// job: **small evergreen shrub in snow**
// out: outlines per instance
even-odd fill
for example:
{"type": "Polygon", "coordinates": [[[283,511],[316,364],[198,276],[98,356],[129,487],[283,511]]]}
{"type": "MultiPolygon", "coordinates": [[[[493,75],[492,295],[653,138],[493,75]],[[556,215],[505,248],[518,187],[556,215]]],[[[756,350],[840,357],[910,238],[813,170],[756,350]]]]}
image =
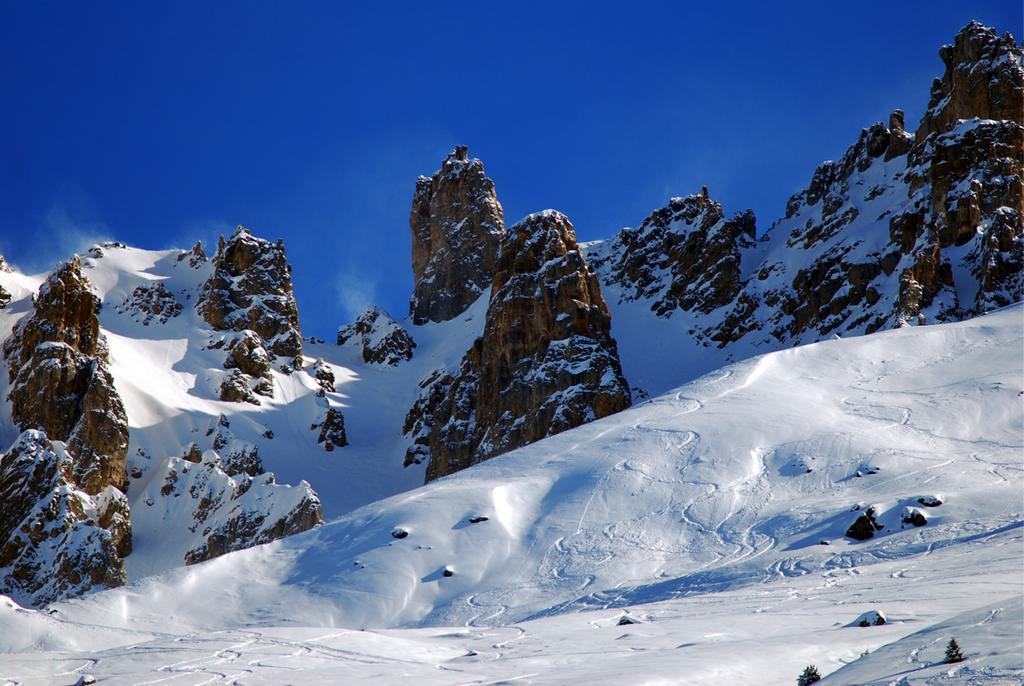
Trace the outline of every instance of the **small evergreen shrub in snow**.
{"type": "Polygon", "coordinates": [[[956,638],[951,638],[946,648],[944,662],[949,664],[961,662],[965,659],[955,639],[956,638]]]}
{"type": "Polygon", "coordinates": [[[797,682],[798,686],[808,686],[821,680],[822,678],[815,665],[808,665],[798,678],[797,682]]]}

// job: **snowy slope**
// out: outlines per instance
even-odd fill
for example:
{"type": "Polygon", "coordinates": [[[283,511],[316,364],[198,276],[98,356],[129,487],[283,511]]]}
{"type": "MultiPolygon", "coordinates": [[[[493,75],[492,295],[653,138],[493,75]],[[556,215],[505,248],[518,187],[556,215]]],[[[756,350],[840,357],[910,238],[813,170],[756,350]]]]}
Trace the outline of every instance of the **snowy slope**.
{"type": "MultiPolygon", "coordinates": [[[[352,677],[370,679],[420,666],[441,684],[528,674],[538,683],[564,683],[569,673],[593,676],[592,682],[637,668],[675,683],[703,683],[715,676],[777,675],[764,683],[790,683],[806,662],[816,661],[826,673],[878,647],[996,602],[1006,603],[997,632],[976,639],[1000,653],[999,670],[1018,670],[1021,662],[999,637],[1013,630],[1020,587],[1022,544],[1022,314],[1019,305],[962,323],[905,329],[790,349],[729,366],[634,408],[518,450],[423,487],[361,508],[310,532],[56,606],[52,622],[67,622],[67,650],[82,656],[74,627],[83,622],[107,628],[111,648],[118,644],[117,630],[134,632],[132,641],[155,640],[153,660],[112,650],[101,659],[112,672],[166,668],[168,642],[183,636],[198,665],[244,659],[249,669],[270,664],[286,653],[313,654],[313,668],[336,669],[338,661],[357,663],[352,677]],[[845,529],[871,504],[885,527],[865,543],[844,538],[845,529]],[[466,629],[365,632],[305,630],[297,627],[425,627],[454,625],[466,629]],[[860,613],[880,608],[892,619],[885,627],[847,627],[860,613]],[[929,520],[923,528],[901,522],[906,507],[919,508],[929,520]],[[642,624],[611,627],[626,610],[642,624]],[[917,498],[940,497],[942,506],[924,507],[917,498]],[[460,669],[457,679],[435,670],[460,669]],[[314,651],[315,636],[331,636],[314,651]]],[[[41,661],[22,656],[10,663],[32,675],[41,661]]],[[[882,668],[865,661],[858,667],[873,680],[882,668]]]]}

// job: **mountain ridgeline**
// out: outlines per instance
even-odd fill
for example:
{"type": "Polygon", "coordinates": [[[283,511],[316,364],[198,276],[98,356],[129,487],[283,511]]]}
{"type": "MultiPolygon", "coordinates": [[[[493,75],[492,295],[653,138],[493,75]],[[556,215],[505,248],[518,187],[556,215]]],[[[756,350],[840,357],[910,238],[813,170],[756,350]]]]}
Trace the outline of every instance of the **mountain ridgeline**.
{"type": "MultiPolygon", "coordinates": [[[[428,480],[629,406],[629,389],[622,375],[601,285],[617,294],[619,303],[642,302],[659,318],[686,318],[693,345],[762,352],[839,335],[867,334],[885,328],[964,319],[1021,300],[1024,265],[1022,158],[1024,151],[1024,74],[1021,49],[1012,38],[972,21],[940,53],[946,73],[933,84],[928,108],[914,135],[905,130],[902,110],[866,129],[840,159],[818,166],[808,187],[788,200],[786,214],[757,239],[754,214],[748,210],[730,218],[704,187],[697,195],[673,199],[635,227],[580,251],[567,218],[553,211],[530,216],[504,235],[493,223],[500,240],[484,330],[457,370],[439,370],[421,383],[422,393],[405,422],[411,443],[405,463],[428,461],[428,480]],[[564,280],[589,286],[566,289],[564,280]],[[561,227],[561,238],[549,238],[555,226],[561,227]],[[561,248],[552,252],[545,245],[552,240],[561,248]]],[[[430,263],[458,265],[468,260],[482,270],[490,261],[452,256],[453,246],[475,246],[480,208],[471,201],[430,204],[429,225],[449,227],[444,247],[430,263]]],[[[476,184],[487,191],[467,194],[497,207],[492,181],[481,180],[483,167],[460,147],[451,153],[432,183],[451,175],[456,165],[473,168],[476,184]]],[[[410,222],[415,237],[426,223],[420,179],[410,222]]],[[[411,308],[415,321],[422,302],[419,294],[439,280],[436,271],[418,282],[411,308]]],[[[474,274],[472,294],[481,282],[479,269],[474,274]]],[[[466,307],[445,310],[450,320],[466,307]]]]}
{"type": "Polygon", "coordinates": [[[972,317],[1020,300],[1024,286],[1024,53],[1012,37],[971,22],[939,53],[946,72],[932,85],[928,109],[914,132],[907,131],[901,110],[865,129],[839,160],[822,163],[780,218],[759,236],[752,211],[727,213],[706,188],[669,202],[608,240],[580,245],[571,219],[554,209],[534,213],[507,228],[494,183],[464,145],[454,149],[433,175],[416,180],[410,216],[414,286],[405,322],[374,306],[340,329],[335,343],[302,336],[285,247],[238,226],[209,259],[200,243],[188,251],[146,251],[104,243],[36,278],[0,261],[0,329],[6,373],[0,376],[0,428],[10,448],[0,461],[0,592],[23,604],[41,605],[308,530],[339,514],[628,408],[653,384],[663,392],[710,368],[704,362],[658,371],[663,380],[631,378],[658,346],[672,359],[724,362],[828,338],[972,317]]]}

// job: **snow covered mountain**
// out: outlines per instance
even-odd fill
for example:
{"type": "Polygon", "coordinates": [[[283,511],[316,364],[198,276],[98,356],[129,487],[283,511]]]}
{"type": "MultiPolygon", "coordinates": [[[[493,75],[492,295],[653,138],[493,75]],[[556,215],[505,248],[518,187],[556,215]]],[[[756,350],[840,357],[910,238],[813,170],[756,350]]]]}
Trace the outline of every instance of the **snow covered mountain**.
{"type": "Polygon", "coordinates": [[[49,614],[7,609],[3,621],[22,637],[15,650],[36,646],[48,656],[15,656],[7,669],[14,679],[82,666],[82,673],[275,682],[290,668],[312,669],[307,680],[329,682],[341,672],[354,684],[412,676],[431,684],[523,678],[527,683],[614,683],[628,673],[680,682],[789,683],[808,661],[829,672],[843,665],[860,680],[934,677],[937,645],[953,635],[971,647],[958,684],[983,675],[1019,676],[1024,665],[1013,637],[1022,624],[1019,562],[1024,551],[1021,388],[1022,305],[961,323],[911,328],[795,348],[736,363],[644,403],[350,513],[307,533],[50,607],[49,614]],[[871,508],[880,527],[866,542],[844,536],[848,527],[871,508]],[[857,627],[859,616],[875,610],[887,618],[885,626],[857,627]]]}
{"type": "Polygon", "coordinates": [[[278,682],[282,665],[310,667],[326,683],[342,668],[357,682],[414,676],[425,683],[618,681],[626,669],[685,683],[792,681],[805,663],[816,662],[835,684],[1015,677],[1024,666],[1011,638],[1024,621],[1018,571],[1022,554],[1024,282],[1024,56],[1014,39],[972,22],[940,54],[946,68],[915,135],[906,132],[901,111],[866,130],[838,162],[824,162],[778,221],[760,238],[750,211],[729,217],[707,191],[677,199],[608,240],[579,245],[569,217],[550,209],[506,227],[494,183],[461,145],[415,187],[411,216],[415,284],[407,319],[371,307],[329,342],[302,336],[285,247],[238,227],[209,257],[199,244],[188,250],[147,251],[107,242],[42,274],[26,274],[0,260],[0,330],[6,371],[0,377],[0,594],[0,679],[49,682],[90,672],[133,683],[138,676],[278,682]],[[952,676],[933,667],[935,644],[954,631],[978,643],[952,676]],[[876,610],[889,618],[883,626],[858,627],[857,616],[876,610]]]}

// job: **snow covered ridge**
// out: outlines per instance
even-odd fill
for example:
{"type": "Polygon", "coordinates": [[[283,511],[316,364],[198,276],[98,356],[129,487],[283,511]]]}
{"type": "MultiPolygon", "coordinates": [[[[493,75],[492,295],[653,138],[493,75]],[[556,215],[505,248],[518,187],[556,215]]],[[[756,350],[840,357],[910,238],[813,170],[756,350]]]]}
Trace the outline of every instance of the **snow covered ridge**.
{"type": "Polygon", "coordinates": [[[815,664],[831,683],[919,683],[950,673],[949,684],[1019,678],[1024,667],[1018,644],[1023,611],[1018,568],[1024,549],[1022,365],[1024,306],[1017,305],[965,322],[896,330],[780,351],[728,366],[652,400],[350,513],[315,530],[50,607],[50,615],[3,609],[3,677],[24,679],[56,672],[54,657],[29,656],[25,635],[98,677],[190,671],[276,679],[269,664],[309,669],[313,680],[350,669],[353,683],[386,682],[413,671],[430,684],[527,677],[532,683],[620,683],[626,673],[695,684],[724,679],[733,683],[791,683],[806,665],[815,664]],[[872,506],[882,527],[864,542],[845,535],[851,524],[872,506]],[[954,636],[965,650],[965,663],[940,665],[942,646],[954,636]],[[902,521],[907,506],[927,512],[924,526],[902,521]],[[862,628],[857,620],[873,611],[887,619],[862,628]],[[142,641],[147,648],[128,651],[115,647],[142,641]]]}
{"type": "Polygon", "coordinates": [[[861,334],[899,325],[958,320],[1021,300],[1024,202],[1021,161],[1024,139],[1020,113],[1024,106],[1024,56],[1013,38],[972,22],[940,51],[947,72],[933,87],[930,104],[914,136],[904,130],[903,111],[894,110],[887,127],[879,122],[866,129],[838,162],[828,161],[818,167],[807,189],[791,197],[785,217],[775,222],[758,243],[753,240],[753,215],[738,215],[730,221],[706,193],[673,200],[634,229],[625,229],[612,240],[588,248],[588,255],[616,304],[645,306],[660,317],[679,318],[697,342],[746,354],[822,339],[827,336],[861,334]]]}

